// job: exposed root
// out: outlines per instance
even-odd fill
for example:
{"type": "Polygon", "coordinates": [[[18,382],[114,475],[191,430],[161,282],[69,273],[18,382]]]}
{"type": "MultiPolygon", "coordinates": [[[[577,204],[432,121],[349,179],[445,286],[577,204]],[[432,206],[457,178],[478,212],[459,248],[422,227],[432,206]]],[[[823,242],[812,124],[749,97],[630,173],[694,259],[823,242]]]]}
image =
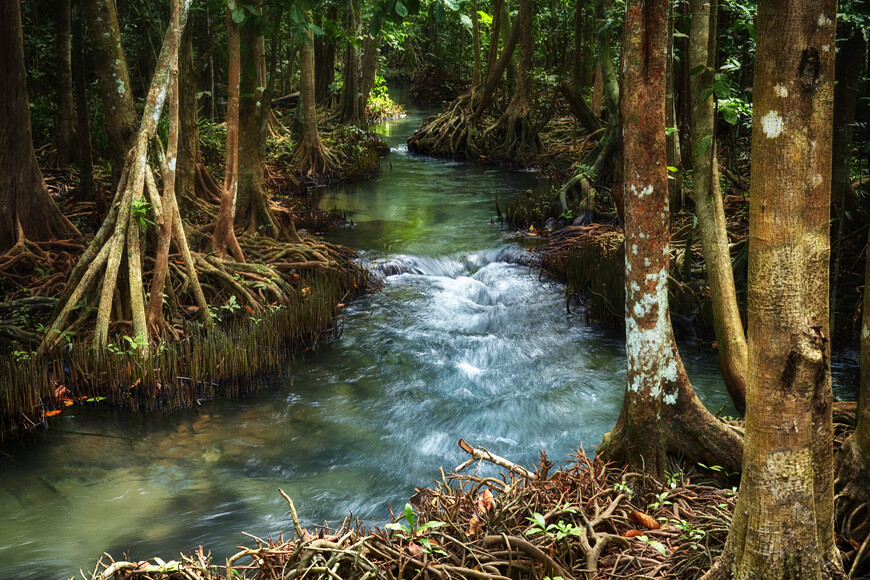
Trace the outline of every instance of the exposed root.
{"type": "Polygon", "coordinates": [[[335,530],[323,527],[309,530],[300,522],[291,498],[280,492],[288,503],[293,524],[292,539],[272,538],[266,540],[247,534],[255,543],[231,556],[224,566],[216,567],[201,549],[176,561],[114,561],[107,554],[92,574],[92,578],[158,579],[277,578],[359,579],[464,578],[496,580],[561,576],[564,580],[623,577],[676,577],[690,579],[699,577],[723,547],[736,497],[735,493],[692,482],[692,476],[675,467],[677,478],[669,488],[639,474],[624,472],[587,457],[580,450],[573,464],[550,473],[553,464],[542,454],[540,466],[528,477],[503,473],[498,477],[442,474],[435,487],[419,491],[410,501],[415,522],[403,521],[408,531],[367,530],[349,517],[335,530]],[[636,479],[647,481],[650,492],[634,495],[624,490],[636,479]]]}
{"type": "Polygon", "coordinates": [[[408,139],[408,147],[411,152],[433,155],[453,155],[472,157],[481,155],[481,150],[477,143],[478,139],[477,120],[474,111],[479,101],[478,93],[473,90],[460,96],[449,105],[447,109],[435,117],[430,119],[408,139]]]}

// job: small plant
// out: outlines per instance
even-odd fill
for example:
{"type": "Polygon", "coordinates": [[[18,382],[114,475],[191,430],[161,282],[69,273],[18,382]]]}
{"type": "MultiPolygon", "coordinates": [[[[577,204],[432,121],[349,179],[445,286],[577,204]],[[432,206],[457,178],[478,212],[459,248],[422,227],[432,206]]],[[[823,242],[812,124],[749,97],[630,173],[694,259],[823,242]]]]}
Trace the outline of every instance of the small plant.
{"type": "Polygon", "coordinates": [[[410,503],[406,503],[404,510],[403,517],[406,521],[408,525],[397,522],[386,524],[385,528],[397,535],[420,545],[427,554],[439,554],[446,555],[446,552],[433,546],[432,541],[422,536],[426,531],[446,525],[443,521],[430,521],[417,526],[413,508],[410,503]]]}
{"type": "MultiPolygon", "coordinates": [[[[537,512],[530,517],[525,518],[532,522],[533,526],[524,533],[529,536],[540,533],[544,533],[548,536],[558,541],[571,536],[578,536],[582,535],[582,528],[573,525],[560,520],[556,523],[547,525],[543,515],[537,512]]],[[[573,508],[568,507],[565,511],[576,512],[573,508]]]]}
{"type": "Polygon", "coordinates": [[[648,505],[648,509],[652,511],[658,511],[664,507],[672,505],[672,502],[666,499],[669,495],[669,491],[665,491],[655,495],[656,500],[648,505]]]}
{"type": "Polygon", "coordinates": [[[12,350],[12,357],[16,363],[20,363],[24,361],[29,360],[32,354],[28,351],[16,350],[12,350]]]}
{"type": "Polygon", "coordinates": [[[138,199],[131,202],[130,210],[131,212],[131,216],[138,224],[141,229],[147,229],[149,225],[155,225],[155,222],[148,217],[148,213],[153,209],[150,203],[143,199],[138,199]]]}
{"type": "Polygon", "coordinates": [[[633,492],[626,482],[623,480],[614,485],[614,490],[620,493],[624,493],[630,500],[633,496],[633,492]]]}
{"type": "Polygon", "coordinates": [[[113,354],[119,356],[133,356],[140,348],[144,348],[148,346],[148,339],[143,335],[139,335],[134,338],[124,335],[120,344],[111,343],[107,344],[107,350],[113,354]]]}
{"type": "Polygon", "coordinates": [[[678,528],[682,531],[682,537],[693,542],[702,541],[706,536],[706,531],[696,528],[690,523],[684,520],[671,519],[670,521],[678,528]]]}
{"type": "Polygon", "coordinates": [[[667,486],[672,489],[676,488],[682,480],[682,473],[679,471],[671,473],[669,472],[665,472],[665,478],[667,486]]]}
{"type": "Polygon", "coordinates": [[[666,549],[662,543],[654,540],[650,540],[647,535],[636,536],[636,539],[647,544],[653,548],[657,551],[662,555],[666,555],[666,549]]]}

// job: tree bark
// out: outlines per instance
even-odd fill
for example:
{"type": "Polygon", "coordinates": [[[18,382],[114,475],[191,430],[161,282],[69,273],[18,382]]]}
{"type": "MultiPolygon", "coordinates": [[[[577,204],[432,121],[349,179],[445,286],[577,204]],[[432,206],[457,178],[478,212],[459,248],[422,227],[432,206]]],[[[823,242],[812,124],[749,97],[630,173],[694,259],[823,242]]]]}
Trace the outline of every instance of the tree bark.
{"type": "MultiPolygon", "coordinates": [[[[317,103],[323,103],[329,100],[331,96],[330,92],[332,84],[335,80],[336,47],[335,40],[330,33],[321,37],[315,38],[315,95],[317,103]]],[[[337,17],[337,4],[330,4],[327,8],[326,19],[334,21],[337,17]]]]}
{"type": "MultiPolygon", "coordinates": [[[[335,169],[335,163],[331,155],[324,146],[318,132],[314,82],[313,32],[309,29],[300,49],[300,63],[301,79],[300,102],[303,127],[302,138],[294,155],[294,160],[298,160],[300,172],[303,176],[314,179],[326,177],[335,169]]],[[[306,11],[309,17],[311,11],[306,11]]]]}
{"type": "Polygon", "coordinates": [[[599,452],[605,459],[626,463],[635,469],[662,478],[667,467],[667,453],[680,454],[690,461],[712,462],[730,471],[739,469],[741,458],[741,442],[734,432],[711,415],[698,400],[688,380],[675,344],[668,305],[669,239],[670,218],[667,180],[665,132],[665,84],[667,25],[667,3],[631,0],[626,5],[621,68],[623,72],[620,115],[623,120],[624,201],[625,205],[625,251],[627,384],[620,416],[613,431],[605,436],[599,452]]]}
{"type": "MultiPolygon", "coordinates": [[[[262,35],[252,21],[246,10],[247,17],[238,25],[240,43],[245,49],[241,50],[238,139],[237,176],[238,181],[235,206],[235,224],[251,235],[258,233],[274,237],[280,237],[280,229],[274,216],[269,208],[265,184],[265,159],[261,154],[265,149],[265,145],[261,143],[261,136],[264,140],[266,136],[261,130],[261,116],[265,110],[262,106],[264,80],[259,79],[257,74],[250,74],[264,66],[265,56],[261,51],[263,47],[262,35]]],[[[261,11],[261,3],[248,4],[256,9],[261,11]]]]}
{"type": "MultiPolygon", "coordinates": [[[[343,81],[338,108],[337,120],[344,123],[355,125],[359,124],[363,113],[359,108],[359,71],[360,67],[359,58],[359,53],[355,47],[353,41],[359,34],[360,22],[354,6],[353,0],[347,0],[345,11],[345,32],[348,36],[345,46],[343,69],[343,81]]],[[[301,62],[303,55],[300,47],[300,67],[303,66],[301,62]]]]}
{"type": "Polygon", "coordinates": [[[223,258],[228,252],[238,261],[244,262],[244,257],[235,235],[234,223],[238,185],[239,114],[241,58],[239,25],[232,20],[232,12],[236,4],[234,0],[228,0],[226,14],[229,59],[227,79],[228,90],[227,111],[226,155],[224,185],[217,219],[211,242],[211,249],[223,258]]]}
{"type": "Polygon", "coordinates": [[[72,7],[71,19],[72,33],[72,72],[74,83],[77,136],[77,148],[76,159],[79,166],[80,178],[75,194],[76,201],[90,201],[94,199],[94,191],[92,157],[92,152],[88,106],[86,71],[84,61],[83,29],[82,22],[82,10],[80,0],[75,0],[72,7]]]}
{"type": "Polygon", "coordinates": [[[472,0],[471,5],[472,36],[473,52],[472,86],[479,84],[481,77],[481,48],[478,9],[476,0],[472,0]]]}
{"type": "Polygon", "coordinates": [[[43,241],[58,237],[79,236],[78,231],[61,213],[50,196],[37,161],[32,142],[30,110],[26,85],[20,5],[17,0],[0,2],[0,86],[4,87],[4,98],[0,100],[0,253],[5,252],[17,244],[26,240],[43,241]]]}
{"type": "Polygon", "coordinates": [[[845,578],[834,535],[833,436],[828,318],[830,185],[836,0],[766,0],[758,6],[753,118],[748,291],[748,369],[745,449],[740,494],[723,554],[706,578],[754,578],[845,578]]]}
{"type": "Polygon", "coordinates": [[[90,44],[93,52],[95,69],[104,113],[112,166],[113,186],[117,186],[127,155],[135,144],[138,127],[138,116],[135,109],[131,83],[123,50],[115,5],[112,0],[84,0],[82,4],[88,28],[90,44]]]}
{"type": "Polygon", "coordinates": [[[56,131],[57,163],[59,167],[65,167],[76,160],[76,118],[75,103],[73,94],[71,28],[71,0],[61,0],[57,7],[56,25],[57,55],[57,83],[58,105],[56,131]]]}
{"type": "Polygon", "coordinates": [[[684,206],[682,178],[682,163],[680,153],[680,136],[676,121],[674,49],[674,33],[675,29],[673,3],[669,5],[666,83],[666,124],[667,160],[668,166],[676,168],[677,170],[669,173],[669,195],[672,212],[679,212],[684,206]]]}
{"type": "Polygon", "coordinates": [[[689,44],[689,68],[693,71],[704,68],[690,77],[690,97],[692,104],[691,141],[694,155],[692,160],[695,208],[700,232],[712,305],[720,368],[727,389],[736,408],[741,414],[745,412],[745,399],[748,351],[743,327],[737,302],[722,195],[720,191],[716,147],[714,98],[711,93],[705,101],[700,98],[702,92],[711,90],[716,60],[716,21],[714,17],[717,7],[715,0],[690,0],[690,9],[692,16],[689,44]]]}

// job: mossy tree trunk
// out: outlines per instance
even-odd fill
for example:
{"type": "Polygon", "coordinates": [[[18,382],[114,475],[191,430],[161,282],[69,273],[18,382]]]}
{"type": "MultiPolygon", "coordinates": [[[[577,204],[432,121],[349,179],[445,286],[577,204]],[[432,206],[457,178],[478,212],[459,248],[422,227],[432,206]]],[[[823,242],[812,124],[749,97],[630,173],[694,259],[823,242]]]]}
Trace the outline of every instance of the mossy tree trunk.
{"type": "Polygon", "coordinates": [[[707,579],[845,578],[834,532],[833,432],[828,313],[831,154],[836,0],[767,0],[759,3],[757,22],[758,40],[754,73],[748,298],[748,369],[745,448],[740,493],[723,555],[707,575],[707,579]]]}
{"type": "MultiPolygon", "coordinates": [[[[300,102],[302,110],[302,119],[303,127],[302,138],[294,155],[294,160],[298,161],[300,173],[306,178],[318,180],[328,178],[331,173],[335,171],[338,165],[331,152],[328,151],[321,140],[317,126],[317,117],[315,96],[314,75],[313,31],[308,29],[300,49],[300,63],[301,79],[300,102]]],[[[311,12],[306,10],[306,15],[311,19],[311,12]]]]}
{"type": "Polygon", "coordinates": [[[669,236],[670,213],[667,180],[665,136],[665,82],[667,27],[667,3],[632,0],[626,6],[621,67],[623,74],[622,100],[625,219],[625,297],[627,383],[620,416],[613,431],[605,436],[599,451],[605,459],[630,465],[634,469],[662,479],[667,465],[667,453],[681,455],[690,461],[719,465],[730,471],[739,470],[741,460],[741,441],[727,425],[712,416],[699,401],[688,380],[674,340],[668,308],[669,236]]]}
{"type": "Polygon", "coordinates": [[[82,5],[87,23],[90,45],[93,51],[94,63],[104,113],[112,166],[113,186],[117,186],[130,149],[135,145],[138,126],[138,116],[136,112],[127,64],[122,47],[120,31],[114,0],[83,0],[82,5]]]}
{"type": "Polygon", "coordinates": [[[709,0],[690,0],[690,9],[692,16],[689,43],[689,69],[696,72],[690,78],[690,96],[692,103],[691,143],[694,155],[692,160],[695,209],[700,232],[712,305],[720,368],[727,389],[735,406],[741,414],[745,412],[748,349],[737,302],[722,195],[720,191],[715,132],[715,106],[712,88],[716,57],[716,21],[717,3],[709,0]],[[708,98],[701,100],[701,94],[706,94],[708,98]]]}
{"type": "Polygon", "coordinates": [[[23,252],[28,251],[26,241],[45,241],[57,237],[79,236],[78,231],[61,213],[50,196],[37,161],[32,142],[31,122],[26,80],[21,22],[20,3],[16,0],[0,2],[0,86],[4,87],[4,96],[0,101],[0,255],[14,248],[23,252]]]}

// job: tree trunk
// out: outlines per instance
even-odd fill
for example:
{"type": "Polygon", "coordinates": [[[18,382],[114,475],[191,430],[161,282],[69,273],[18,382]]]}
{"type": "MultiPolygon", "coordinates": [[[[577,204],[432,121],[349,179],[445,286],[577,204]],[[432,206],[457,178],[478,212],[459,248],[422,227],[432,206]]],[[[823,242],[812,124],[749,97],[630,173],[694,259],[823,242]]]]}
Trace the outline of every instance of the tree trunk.
{"type": "Polygon", "coordinates": [[[828,318],[830,185],[836,0],[767,0],[758,6],[754,95],[749,246],[748,310],[748,369],[745,450],[740,493],[725,550],[706,578],[799,578],[804,579],[845,578],[834,535],[833,436],[828,318]]]}
{"type": "MultiPolygon", "coordinates": [[[[239,25],[239,37],[242,48],[240,66],[239,124],[238,135],[237,180],[235,224],[251,235],[258,233],[278,238],[281,232],[276,220],[269,207],[265,184],[265,160],[260,154],[266,147],[259,141],[267,136],[261,131],[261,119],[264,109],[261,105],[263,92],[263,80],[250,72],[259,70],[264,64],[265,56],[261,51],[263,47],[262,35],[253,24],[250,15],[246,10],[247,18],[239,25]]],[[[260,11],[261,2],[249,5],[260,11]]]]}
{"type": "Polygon", "coordinates": [[[57,236],[67,237],[79,234],[75,227],[63,216],[50,196],[37,161],[32,142],[30,110],[26,85],[20,5],[17,0],[0,2],[0,86],[4,87],[4,98],[0,100],[0,253],[5,253],[17,244],[21,244],[21,250],[26,252],[25,240],[44,241],[57,236]]]}
{"type": "MultiPolygon", "coordinates": [[[[323,103],[329,100],[331,96],[331,86],[335,80],[335,70],[336,50],[335,39],[329,34],[315,38],[315,95],[317,103],[323,103]]],[[[327,8],[326,19],[333,21],[337,18],[337,4],[330,4],[327,8]]]]}
{"type": "Polygon", "coordinates": [[[235,235],[234,223],[238,185],[239,117],[241,57],[240,52],[240,36],[239,25],[233,21],[232,16],[235,1],[229,0],[227,4],[227,20],[228,53],[229,60],[227,77],[228,93],[227,106],[226,155],[224,185],[217,219],[211,242],[211,249],[222,258],[229,252],[237,261],[244,262],[244,257],[235,235]]]}
{"type": "MultiPolygon", "coordinates": [[[[511,35],[512,26],[511,25],[509,0],[504,0],[501,4],[501,11],[499,23],[499,32],[501,39],[502,45],[506,47],[509,41],[508,40],[511,35]]],[[[505,71],[506,88],[509,93],[515,92],[517,79],[517,65],[513,50],[512,48],[509,57],[505,71]]]]}
{"type": "Polygon", "coordinates": [[[674,17],[673,4],[669,2],[668,37],[666,83],[666,124],[667,160],[668,166],[676,168],[677,170],[669,173],[669,196],[672,213],[680,211],[684,206],[682,178],[682,165],[680,153],[680,139],[676,121],[675,97],[674,42],[674,17]]]}
{"type": "MultiPolygon", "coordinates": [[[[343,69],[343,80],[338,109],[337,118],[339,122],[355,125],[359,124],[363,113],[359,108],[359,95],[360,91],[359,82],[359,54],[352,41],[359,35],[360,21],[355,10],[353,0],[347,0],[345,11],[345,32],[348,36],[345,46],[343,69]]],[[[302,58],[302,51],[300,47],[300,62],[302,58]]]]}
{"type": "Polygon", "coordinates": [[[667,467],[667,453],[681,455],[690,461],[719,465],[732,472],[740,468],[741,444],[737,435],[705,409],[696,396],[686,376],[674,339],[668,308],[669,236],[670,219],[667,181],[665,131],[665,84],[667,25],[667,3],[630,0],[626,5],[621,68],[623,72],[622,100],[625,221],[625,264],[627,383],[621,413],[613,432],[606,434],[599,451],[605,459],[627,463],[634,469],[662,478],[667,467]]]}
{"type": "Polygon", "coordinates": [[[94,199],[94,191],[90,127],[88,107],[86,71],[84,61],[83,29],[82,22],[82,10],[80,1],[76,0],[73,5],[71,21],[72,29],[72,73],[74,82],[77,132],[77,148],[76,158],[79,166],[80,177],[75,196],[77,201],[90,201],[94,199]]]}
{"type": "Polygon", "coordinates": [[[514,93],[508,106],[497,122],[486,131],[486,136],[495,135],[496,143],[492,150],[496,155],[510,158],[538,153],[542,146],[538,134],[538,130],[531,115],[532,95],[532,84],[531,73],[534,44],[533,32],[534,4],[533,0],[521,0],[520,6],[515,25],[519,28],[519,37],[520,57],[514,93]]]}
{"type": "Polygon", "coordinates": [[[472,86],[478,85],[481,78],[481,48],[478,9],[476,0],[472,0],[471,5],[472,36],[473,52],[472,86]]]}
{"type": "Polygon", "coordinates": [[[57,53],[57,82],[58,104],[56,131],[57,163],[59,167],[65,167],[76,160],[76,116],[73,92],[72,64],[71,29],[71,0],[61,0],[57,7],[56,25],[57,53]]]}
{"type": "Polygon", "coordinates": [[[690,96],[692,104],[692,120],[691,141],[694,155],[692,160],[695,208],[699,226],[712,304],[720,367],[726,387],[735,406],[741,414],[745,412],[745,399],[748,351],[736,296],[723,201],[720,190],[716,149],[714,98],[712,94],[702,101],[700,97],[702,92],[711,90],[716,58],[716,2],[708,0],[691,0],[690,9],[692,16],[689,44],[689,67],[692,71],[705,67],[690,77],[690,96]]]}
{"type": "MultiPolygon", "coordinates": [[[[300,105],[302,112],[303,133],[302,138],[294,155],[294,160],[298,160],[301,174],[311,179],[327,178],[337,165],[330,152],[326,150],[321,140],[317,126],[317,116],[315,99],[314,78],[313,32],[309,29],[300,49],[300,64],[301,78],[300,105]]],[[[311,11],[306,11],[309,17],[311,11]]]]}
{"type": "Polygon", "coordinates": [[[110,0],[83,0],[82,4],[88,28],[90,44],[93,52],[95,69],[104,113],[112,166],[113,185],[117,186],[128,154],[135,144],[138,127],[138,116],[135,109],[133,95],[126,60],[122,48],[120,31],[114,2],[110,0]]]}
{"type": "Polygon", "coordinates": [[[837,36],[847,39],[838,47],[835,68],[837,79],[835,89],[834,116],[834,129],[832,153],[833,164],[832,171],[832,204],[837,208],[835,254],[833,262],[830,315],[831,323],[831,336],[836,337],[837,295],[843,236],[847,198],[851,201],[849,171],[855,115],[861,73],[866,55],[866,43],[862,31],[850,30],[844,25],[845,30],[837,36]]]}
{"type": "Polygon", "coordinates": [[[377,72],[378,59],[380,52],[380,47],[382,40],[380,35],[376,37],[367,36],[364,42],[364,49],[359,73],[360,71],[359,89],[360,87],[358,108],[362,116],[361,123],[366,125],[365,112],[370,92],[374,85],[377,72]]]}

